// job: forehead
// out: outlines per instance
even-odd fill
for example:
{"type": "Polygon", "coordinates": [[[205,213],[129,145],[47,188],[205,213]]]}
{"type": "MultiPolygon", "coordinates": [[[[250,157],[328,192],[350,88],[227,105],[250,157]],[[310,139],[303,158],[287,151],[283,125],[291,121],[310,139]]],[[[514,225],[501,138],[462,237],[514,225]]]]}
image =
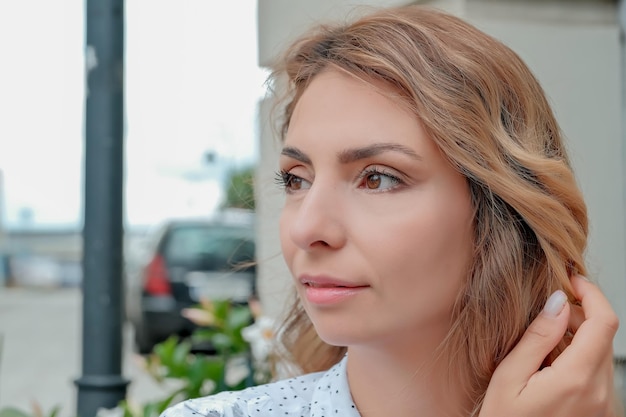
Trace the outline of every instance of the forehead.
{"type": "MultiPolygon", "coordinates": [[[[339,119],[345,119],[347,124],[357,120],[364,124],[372,124],[403,119],[407,122],[411,120],[417,121],[417,116],[413,114],[403,105],[401,100],[392,100],[391,86],[380,81],[374,80],[364,80],[343,71],[328,69],[314,77],[305,89],[297,102],[290,120],[288,133],[303,124],[310,122],[318,123],[320,119],[333,120],[336,124],[339,119]]],[[[327,123],[319,125],[320,128],[329,127],[327,123]]],[[[354,129],[358,129],[359,125],[350,125],[354,129]]]]}
{"type": "Polygon", "coordinates": [[[396,93],[390,85],[381,81],[360,79],[343,71],[328,69],[314,77],[300,97],[293,111],[285,138],[285,146],[294,146],[311,141],[322,141],[333,147],[341,146],[348,147],[369,145],[380,142],[391,143],[399,143],[407,147],[422,147],[425,140],[432,143],[417,115],[408,109],[405,101],[399,98],[395,99],[396,93]]]}

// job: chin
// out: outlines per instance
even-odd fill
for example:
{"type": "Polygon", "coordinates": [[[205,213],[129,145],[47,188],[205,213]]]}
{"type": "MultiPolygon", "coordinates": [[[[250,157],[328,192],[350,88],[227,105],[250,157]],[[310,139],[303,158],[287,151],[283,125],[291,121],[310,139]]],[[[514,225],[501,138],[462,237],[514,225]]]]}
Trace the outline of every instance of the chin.
{"type": "Polygon", "coordinates": [[[342,326],[329,326],[319,325],[314,323],[315,330],[322,341],[332,346],[345,347],[352,345],[366,343],[367,340],[370,340],[375,336],[370,334],[355,334],[355,328],[351,326],[349,328],[342,326]]]}

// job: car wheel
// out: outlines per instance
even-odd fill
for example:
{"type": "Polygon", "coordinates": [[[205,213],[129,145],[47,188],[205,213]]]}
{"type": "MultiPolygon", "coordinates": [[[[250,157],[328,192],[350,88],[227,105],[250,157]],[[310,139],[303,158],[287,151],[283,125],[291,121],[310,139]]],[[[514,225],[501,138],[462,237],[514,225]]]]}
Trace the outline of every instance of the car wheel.
{"type": "Polygon", "coordinates": [[[149,333],[140,325],[135,325],[134,328],[135,332],[134,335],[136,351],[140,354],[147,354],[151,353],[154,347],[155,343],[153,339],[149,333]]]}

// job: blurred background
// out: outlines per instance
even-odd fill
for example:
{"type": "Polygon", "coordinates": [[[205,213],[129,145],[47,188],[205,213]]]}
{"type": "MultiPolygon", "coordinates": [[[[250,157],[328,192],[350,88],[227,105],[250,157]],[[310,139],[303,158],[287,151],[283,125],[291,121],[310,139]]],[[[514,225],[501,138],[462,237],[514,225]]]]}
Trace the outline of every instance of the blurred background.
{"type": "MultiPolygon", "coordinates": [[[[79,0],[0,1],[0,121],[0,406],[16,406],[29,411],[33,402],[38,402],[45,412],[60,404],[64,415],[72,415],[75,408],[74,379],[80,376],[82,237],[84,201],[84,118],[86,50],[85,46],[86,2],[79,0]]],[[[124,249],[128,296],[137,296],[141,268],[147,261],[150,239],[171,218],[208,218],[231,200],[226,184],[239,173],[250,178],[259,157],[255,109],[264,93],[266,72],[257,65],[257,6],[254,0],[230,2],[143,0],[125,1],[125,130],[124,249]]],[[[127,328],[124,365],[126,374],[142,376],[133,359],[134,341],[132,329],[127,328]]],[[[152,386],[145,396],[158,396],[158,387],[152,386]]],[[[138,297],[129,301],[137,309],[138,297]]]]}
{"type": "MultiPolygon", "coordinates": [[[[265,97],[266,68],[277,51],[298,33],[319,20],[340,20],[368,7],[412,3],[398,0],[359,1],[337,0],[243,0],[219,2],[203,0],[125,0],[124,270],[127,322],[124,328],[124,376],[130,380],[129,396],[140,402],[161,395],[165,390],[146,377],[137,359],[139,328],[144,307],[150,309],[155,301],[141,299],[146,281],[158,300],[167,290],[158,279],[173,271],[162,266],[178,262],[176,272],[185,271],[186,293],[195,293],[214,260],[205,253],[215,235],[202,232],[171,233],[185,253],[166,251],[168,233],[186,221],[205,231],[207,223],[238,227],[236,235],[255,244],[256,267],[253,287],[245,287],[246,276],[230,294],[258,294],[265,313],[273,317],[281,313],[290,280],[280,257],[276,230],[282,195],[273,183],[277,145],[268,122],[271,104],[265,97]]],[[[30,408],[35,401],[46,411],[60,404],[62,416],[72,416],[75,409],[75,379],[80,376],[83,201],[85,69],[94,60],[85,47],[85,2],[77,0],[38,0],[20,1],[0,0],[0,329],[0,406],[30,408]]],[[[625,102],[624,6],[615,0],[440,0],[422,1],[458,14],[511,46],[528,63],[543,84],[570,144],[574,165],[589,206],[591,221],[589,264],[625,324],[626,320],[626,237],[625,214],[626,197],[624,128],[625,102]]],[[[626,338],[623,324],[615,343],[616,359],[626,359],[626,338]]]]}

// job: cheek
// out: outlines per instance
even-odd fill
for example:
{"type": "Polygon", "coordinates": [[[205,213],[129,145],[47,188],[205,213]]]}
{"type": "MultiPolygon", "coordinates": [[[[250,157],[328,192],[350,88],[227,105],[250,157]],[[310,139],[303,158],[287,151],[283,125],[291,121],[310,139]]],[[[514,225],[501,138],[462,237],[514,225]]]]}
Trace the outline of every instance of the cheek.
{"type": "Polygon", "coordinates": [[[295,246],[290,236],[290,228],[293,216],[287,208],[283,208],[279,220],[279,234],[281,249],[283,256],[288,267],[291,269],[292,260],[295,250],[295,246]]]}
{"type": "Polygon", "coordinates": [[[452,296],[455,298],[466,279],[471,261],[473,240],[471,209],[468,205],[457,205],[449,204],[434,205],[409,212],[397,213],[392,224],[387,225],[388,233],[378,233],[377,244],[379,250],[375,256],[381,276],[402,281],[403,286],[412,288],[424,296],[439,294],[446,297],[452,296]]]}

